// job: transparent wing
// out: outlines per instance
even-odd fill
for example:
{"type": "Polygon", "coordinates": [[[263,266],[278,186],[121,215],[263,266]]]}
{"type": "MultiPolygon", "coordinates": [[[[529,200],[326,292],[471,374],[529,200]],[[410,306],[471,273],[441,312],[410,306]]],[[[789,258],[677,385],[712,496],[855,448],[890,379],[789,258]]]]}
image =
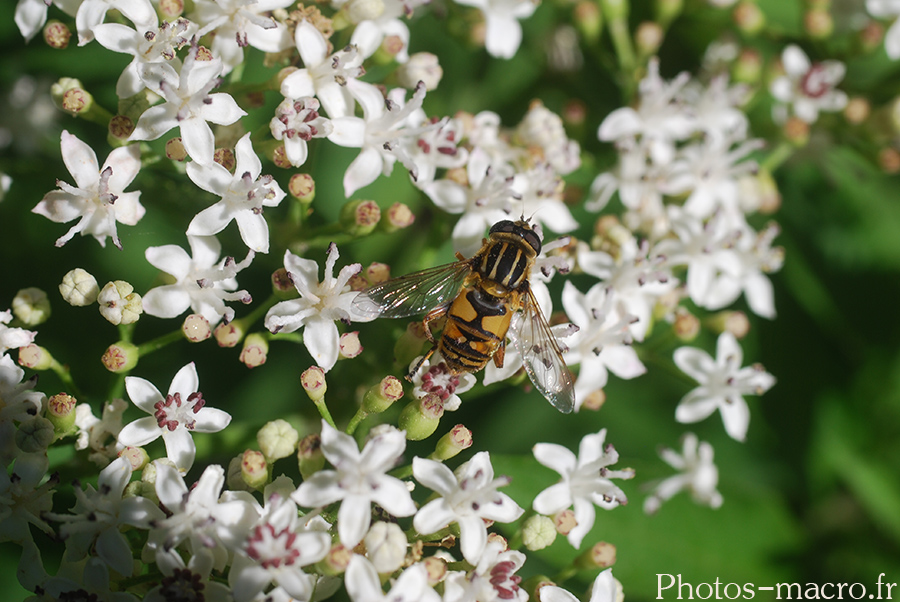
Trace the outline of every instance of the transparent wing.
{"type": "Polygon", "coordinates": [[[355,310],[372,317],[402,318],[425,313],[434,308],[452,301],[457,295],[465,279],[471,272],[471,260],[466,260],[443,265],[398,277],[373,286],[358,294],[352,303],[355,310]]]}
{"type": "Polygon", "coordinates": [[[574,379],[564,361],[560,347],[547,322],[533,294],[529,288],[523,309],[512,325],[512,339],[523,360],[525,369],[534,385],[556,409],[564,413],[571,413],[575,407],[574,379]]]}

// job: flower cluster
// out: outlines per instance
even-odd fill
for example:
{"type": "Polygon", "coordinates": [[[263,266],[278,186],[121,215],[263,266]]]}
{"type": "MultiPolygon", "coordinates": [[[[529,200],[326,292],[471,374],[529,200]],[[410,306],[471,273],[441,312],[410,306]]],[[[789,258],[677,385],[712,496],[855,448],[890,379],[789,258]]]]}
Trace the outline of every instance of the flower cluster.
{"type": "MultiPolygon", "coordinates": [[[[325,600],[342,588],[353,602],[384,600],[475,602],[577,599],[566,588],[586,587],[568,566],[553,582],[532,579],[528,553],[553,545],[578,551],[577,567],[593,569],[590,602],[619,602],[623,590],[610,571],[616,548],[600,542],[597,508],[614,512],[636,496],[629,481],[643,477],[621,459],[634,453],[598,412],[613,384],[667,371],[685,378],[661,419],[691,425],[720,413],[726,445],[754,437],[747,397],[765,394],[777,381],[758,362],[745,366],[742,342],[754,319],[776,319],[775,274],[786,260],[772,216],[781,201],[773,174],[839,111],[861,107],[841,87],[847,65],[787,43],[770,57],[765,78],[758,56],[725,36],[709,46],[698,68],[669,77],[659,44],[677,15],[661,15],[631,34],[626,2],[578,3],[573,21],[554,27],[547,63],[561,71],[582,69],[584,48],[596,51],[618,91],[607,98],[525,99],[516,115],[470,99],[472,81],[441,81],[457,70],[445,45],[424,53],[435,13],[486,51],[486,65],[515,65],[517,78],[544,61],[513,61],[538,47],[525,41],[536,1],[460,0],[439,10],[413,0],[336,0],[308,7],[288,0],[163,2],[144,0],[18,0],[14,20],[25,41],[42,32],[46,44],[65,52],[73,28],[79,49],[123,61],[96,100],[82,81],[65,76],[50,91],[56,106],[79,120],[47,127],[71,178],[53,173],[27,207],[55,223],[75,224],[41,242],[61,268],[57,297],[27,283],[0,316],[0,540],[20,547],[19,582],[31,592],[55,599],[325,600]],[[469,421],[468,405],[527,393],[577,414],[564,416],[545,404],[540,410],[563,427],[530,437],[517,423],[497,426],[523,454],[515,460],[472,443],[481,430],[462,423],[447,428],[445,412],[469,421]],[[105,350],[90,375],[76,350],[94,348],[79,339],[62,345],[49,318],[60,298],[86,322],[103,317],[87,336],[105,350]],[[38,533],[54,537],[63,560],[53,575],[47,571],[38,533]],[[412,318],[404,332],[378,316],[412,318]],[[608,29],[613,50],[599,43],[601,26],[608,29]],[[496,224],[516,224],[523,240],[496,224]],[[458,260],[437,268],[439,253],[458,260]],[[116,270],[105,285],[93,275],[116,270]]],[[[686,432],[680,453],[665,446],[659,455],[677,474],[651,481],[642,507],[649,515],[682,490],[701,506],[723,505],[712,444],[686,432]]],[[[869,0],[859,17],[896,18],[897,2],[869,0]]],[[[892,24],[883,39],[886,56],[900,59],[900,25],[892,24]]],[[[20,179],[0,172],[0,200],[20,179]]],[[[41,228],[60,228],[29,214],[41,228]]],[[[718,418],[702,425],[721,433],[718,418]]]]}

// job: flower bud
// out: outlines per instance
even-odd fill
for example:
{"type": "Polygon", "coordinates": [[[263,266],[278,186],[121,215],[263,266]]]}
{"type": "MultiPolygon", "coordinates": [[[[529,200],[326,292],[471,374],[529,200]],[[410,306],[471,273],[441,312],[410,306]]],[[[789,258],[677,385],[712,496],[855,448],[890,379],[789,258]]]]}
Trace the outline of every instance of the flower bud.
{"type": "Polygon", "coordinates": [[[208,320],[200,314],[189,314],[182,323],[182,332],[187,340],[194,343],[208,339],[213,334],[208,320]]]}
{"type": "Polygon", "coordinates": [[[408,61],[397,69],[397,75],[400,85],[410,90],[415,89],[419,81],[423,82],[427,91],[435,90],[442,79],[443,71],[437,56],[428,52],[418,52],[411,55],[408,61]]]}
{"type": "Polygon", "coordinates": [[[242,339],[244,335],[244,329],[242,325],[235,320],[227,324],[221,323],[213,330],[213,335],[219,346],[225,348],[230,348],[236,346],[242,339]]]}
{"type": "Polygon", "coordinates": [[[101,315],[114,325],[135,323],[143,311],[141,296],[135,292],[132,285],[126,281],[118,280],[106,284],[101,290],[97,298],[101,315]]]}
{"type": "Polygon", "coordinates": [[[47,294],[41,289],[34,287],[29,287],[18,291],[12,301],[11,306],[12,311],[16,318],[21,321],[24,325],[29,327],[36,326],[44,322],[50,317],[51,311],[50,303],[47,294]]]}
{"type": "Polygon", "coordinates": [[[786,139],[797,147],[803,147],[808,143],[810,134],[810,125],[797,117],[791,116],[785,123],[783,127],[783,132],[786,139]]]}
{"type": "Polygon", "coordinates": [[[600,10],[597,3],[592,0],[579,0],[575,5],[573,11],[573,21],[577,29],[581,35],[588,44],[593,44],[598,41],[602,33],[603,21],[603,14],[600,10]]]}
{"type": "Polygon", "coordinates": [[[216,148],[213,157],[214,162],[226,168],[229,172],[233,173],[236,166],[236,158],[233,150],[229,148],[216,148]]]}
{"type": "Polygon", "coordinates": [[[257,442],[261,451],[269,463],[291,455],[298,445],[299,434],[288,422],[282,419],[277,419],[267,423],[257,432],[257,442]]]}
{"type": "Polygon", "coordinates": [[[427,340],[424,327],[421,321],[409,322],[405,331],[397,340],[394,347],[394,353],[395,359],[400,365],[407,366],[418,356],[422,355],[422,350],[427,340]]]}
{"type": "Polygon", "coordinates": [[[885,147],[879,151],[877,159],[879,166],[884,173],[891,174],[900,173],[900,152],[891,147],[885,147]]]}
{"type": "Polygon", "coordinates": [[[385,7],[383,0],[350,0],[344,4],[344,9],[349,20],[354,24],[358,24],[364,21],[369,21],[377,19],[384,13],[385,7]]]}
{"type": "Polygon", "coordinates": [[[307,204],[312,202],[315,197],[315,181],[311,175],[304,173],[294,173],[289,180],[288,190],[291,195],[300,201],[307,204]]]}
{"type": "Polygon", "coordinates": [[[357,200],[346,203],[342,208],[340,214],[340,221],[343,228],[346,232],[352,236],[357,237],[368,235],[375,229],[379,222],[381,217],[381,212],[378,206],[374,201],[368,200],[357,200]]]}
{"type": "Polygon", "coordinates": [[[763,61],[759,51],[753,48],[744,48],[740,53],[734,63],[732,69],[732,76],[736,82],[740,82],[754,84],[758,82],[762,75],[763,65],[763,61]]]}
{"type": "Polygon", "coordinates": [[[406,536],[401,528],[395,523],[378,521],[371,526],[364,538],[367,556],[379,574],[390,574],[401,567],[405,559],[408,543],[406,536]]]}
{"type": "Polygon", "coordinates": [[[696,338],[700,330],[700,320],[686,309],[680,308],[675,313],[675,317],[673,325],[673,330],[677,338],[683,342],[691,342],[696,338]]]}
{"type": "Polygon", "coordinates": [[[320,470],[324,465],[325,459],[321,449],[321,436],[317,433],[312,433],[299,441],[297,454],[300,473],[304,480],[307,479],[320,470]]]}
{"type": "Polygon", "coordinates": [[[434,433],[443,414],[443,402],[439,396],[433,393],[428,393],[421,398],[413,400],[401,411],[398,421],[399,428],[406,431],[407,439],[415,441],[422,440],[434,433]]]}
{"type": "Polygon", "coordinates": [[[226,472],[226,484],[227,488],[233,491],[246,491],[250,492],[254,491],[243,479],[242,471],[243,453],[242,453],[230,459],[226,472]]]}
{"type": "Polygon", "coordinates": [[[329,576],[337,576],[343,574],[346,570],[354,554],[353,550],[348,548],[340,543],[335,543],[326,555],[325,558],[315,565],[316,569],[324,575],[329,576]]]}
{"type": "Polygon", "coordinates": [[[373,262],[365,269],[365,280],[369,286],[382,283],[390,279],[390,267],[388,264],[377,262],[373,262]]]}
{"type": "Polygon", "coordinates": [[[53,426],[57,437],[64,437],[75,429],[75,422],[76,414],[75,409],[77,401],[76,398],[63,392],[52,396],[48,398],[45,416],[53,426]]]}
{"type": "Polygon", "coordinates": [[[713,315],[708,320],[708,324],[711,331],[717,334],[728,331],[738,339],[744,338],[750,330],[751,324],[746,314],[742,311],[726,310],[713,315]]]}
{"type": "Polygon", "coordinates": [[[70,29],[63,23],[57,20],[53,19],[47,22],[43,29],[43,37],[48,46],[55,49],[64,49],[68,46],[71,35],[70,29]]]}
{"type": "Polygon", "coordinates": [[[871,52],[879,48],[882,44],[884,33],[884,26],[880,23],[870,19],[859,32],[859,39],[863,52],[871,52]]]}
{"type": "Polygon", "coordinates": [[[732,14],[734,22],[741,31],[746,34],[752,36],[757,34],[762,30],[766,23],[765,16],[754,0],[741,0],[735,7],[732,14]]]}
{"type": "Polygon", "coordinates": [[[650,21],[645,21],[639,24],[635,32],[635,45],[640,55],[645,57],[654,55],[658,50],[662,44],[665,33],[663,29],[658,23],[650,21]]]}
{"type": "Polygon", "coordinates": [[[270,149],[270,158],[274,165],[283,169],[289,169],[293,167],[292,163],[288,157],[283,143],[280,143],[270,149]]]}
{"type": "Polygon", "coordinates": [[[422,560],[422,563],[425,567],[429,586],[433,587],[444,580],[448,572],[447,562],[442,558],[435,556],[428,556],[422,560]]]}
{"type": "Polygon", "coordinates": [[[253,489],[260,490],[268,483],[269,478],[268,465],[263,453],[253,450],[247,450],[242,454],[241,467],[241,475],[244,482],[253,489]]]}
{"type": "Polygon", "coordinates": [[[41,416],[36,416],[28,420],[21,423],[15,433],[15,442],[17,447],[24,453],[39,453],[46,452],[47,448],[55,440],[55,430],[53,425],[50,420],[41,416]]]}
{"type": "Polygon", "coordinates": [[[866,98],[859,96],[854,96],[849,99],[844,109],[843,113],[846,120],[853,125],[858,125],[864,122],[869,116],[871,112],[871,106],[869,102],[866,98]]]}
{"type": "Polygon", "coordinates": [[[564,509],[556,514],[553,518],[555,527],[557,531],[560,535],[567,536],[577,525],[577,523],[573,509],[564,509]]]}
{"type": "Polygon", "coordinates": [[[162,18],[170,22],[174,21],[183,14],[185,7],[184,0],[159,0],[158,10],[162,18]]]}
{"type": "Polygon", "coordinates": [[[296,288],[295,288],[291,277],[288,271],[284,267],[277,269],[272,273],[271,278],[273,293],[281,299],[287,299],[296,294],[296,288]]]}
{"type": "Polygon", "coordinates": [[[575,559],[575,564],[578,568],[585,569],[607,568],[613,565],[616,560],[616,547],[612,544],[605,542],[598,542],[575,559]]]}
{"type": "Polygon", "coordinates": [[[93,107],[93,97],[83,88],[81,83],[78,79],[63,77],[51,86],[51,97],[58,108],[74,116],[87,111],[93,107]]]}
{"type": "Polygon", "coordinates": [[[389,34],[384,37],[381,44],[373,56],[375,64],[386,64],[395,60],[396,56],[405,49],[406,44],[401,36],[394,34],[389,34]]]}
{"type": "Polygon", "coordinates": [[[596,411],[600,409],[606,400],[606,395],[604,389],[596,389],[585,396],[580,409],[596,411]]]}
{"type": "Polygon", "coordinates": [[[407,205],[397,202],[392,204],[382,216],[380,227],[381,230],[388,233],[392,233],[410,226],[415,222],[415,216],[407,205]]]}
{"type": "Polygon", "coordinates": [[[268,342],[264,335],[259,333],[251,333],[245,338],[239,360],[249,368],[253,368],[261,366],[266,362],[268,349],[268,342]]]}
{"type": "Polygon", "coordinates": [[[684,0],[656,0],[656,11],[657,19],[661,24],[665,25],[669,24],[680,15],[683,9],[684,0]]]}
{"type": "Polygon", "coordinates": [[[380,383],[372,387],[365,393],[362,405],[367,413],[380,413],[386,410],[396,401],[402,398],[404,394],[402,383],[398,378],[389,375],[382,379],[380,383]]]}
{"type": "Polygon", "coordinates": [[[325,371],[321,368],[317,366],[312,366],[301,374],[301,384],[308,395],[313,402],[318,402],[323,399],[327,389],[327,384],[325,378],[325,371]]]}
{"type": "Polygon", "coordinates": [[[165,153],[166,157],[174,161],[183,162],[188,156],[181,137],[174,137],[166,141],[165,148],[165,153]]]}
{"type": "Polygon", "coordinates": [[[547,516],[536,514],[529,517],[522,526],[522,533],[523,543],[528,550],[533,551],[539,550],[547,547],[552,544],[555,540],[557,533],[553,520],[547,516]]]}
{"type": "Polygon", "coordinates": [[[143,447],[128,446],[118,453],[118,457],[123,457],[127,458],[133,471],[143,470],[145,466],[149,463],[149,455],[143,447]]]}
{"type": "Polygon", "coordinates": [[[458,424],[451,429],[448,433],[441,437],[435,447],[435,452],[429,457],[439,461],[444,461],[454,457],[467,448],[471,447],[473,440],[471,431],[462,424],[458,424]]]}
{"type": "Polygon", "coordinates": [[[804,28],[812,39],[826,39],[834,33],[834,21],[832,16],[827,8],[814,8],[805,12],[803,19],[804,28]]]}
{"type": "Polygon", "coordinates": [[[629,0],[601,0],[600,3],[603,15],[608,21],[627,21],[629,9],[629,0]]]}
{"type": "Polygon", "coordinates": [[[40,371],[49,369],[53,364],[53,356],[44,348],[32,343],[18,348],[18,365],[31,369],[40,371]]]}
{"type": "Polygon", "coordinates": [[[128,139],[135,129],[135,124],[132,119],[124,115],[115,115],[110,120],[108,126],[108,132],[112,144],[117,146],[126,144],[128,139]]]}
{"type": "Polygon", "coordinates": [[[364,350],[359,340],[359,331],[352,331],[354,332],[344,333],[340,336],[339,343],[339,354],[341,358],[351,359],[356,357],[364,350]]]}
{"type": "Polygon", "coordinates": [[[124,341],[120,341],[109,346],[102,356],[101,361],[105,368],[113,373],[127,372],[131,370],[137,365],[139,357],[139,352],[137,347],[130,343],[124,341]]]}

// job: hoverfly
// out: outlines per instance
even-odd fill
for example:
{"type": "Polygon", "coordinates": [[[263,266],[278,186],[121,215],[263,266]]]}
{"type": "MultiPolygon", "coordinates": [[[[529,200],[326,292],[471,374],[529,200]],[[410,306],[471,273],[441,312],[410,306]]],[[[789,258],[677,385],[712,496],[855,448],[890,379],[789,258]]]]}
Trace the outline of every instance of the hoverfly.
{"type": "Polygon", "coordinates": [[[523,360],[525,369],[536,388],[561,412],[568,413],[574,409],[574,388],[572,375],[565,363],[558,343],[541,311],[529,284],[529,275],[542,246],[540,236],[526,220],[504,220],[493,225],[480,250],[469,259],[457,253],[458,261],[391,279],[362,291],[352,302],[356,310],[374,317],[404,318],[424,313],[423,323],[426,335],[433,346],[407,376],[410,381],[423,362],[437,350],[452,373],[456,374],[480,371],[491,359],[498,368],[503,366],[508,332],[523,360]],[[436,342],[431,332],[430,323],[445,316],[446,322],[441,337],[436,342]]]}

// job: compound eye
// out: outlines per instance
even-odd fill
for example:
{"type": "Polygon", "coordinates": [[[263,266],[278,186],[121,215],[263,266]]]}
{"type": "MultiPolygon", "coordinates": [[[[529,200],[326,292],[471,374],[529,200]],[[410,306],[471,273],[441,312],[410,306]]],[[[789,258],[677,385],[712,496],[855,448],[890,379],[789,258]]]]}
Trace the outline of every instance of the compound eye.
{"type": "Polygon", "coordinates": [[[533,230],[524,230],[522,234],[525,241],[534,249],[536,254],[540,254],[542,246],[542,243],[538,233],[533,230]]]}
{"type": "Polygon", "coordinates": [[[490,230],[490,234],[501,232],[507,233],[512,232],[515,228],[515,223],[509,220],[503,220],[496,223],[492,226],[490,230]]]}

